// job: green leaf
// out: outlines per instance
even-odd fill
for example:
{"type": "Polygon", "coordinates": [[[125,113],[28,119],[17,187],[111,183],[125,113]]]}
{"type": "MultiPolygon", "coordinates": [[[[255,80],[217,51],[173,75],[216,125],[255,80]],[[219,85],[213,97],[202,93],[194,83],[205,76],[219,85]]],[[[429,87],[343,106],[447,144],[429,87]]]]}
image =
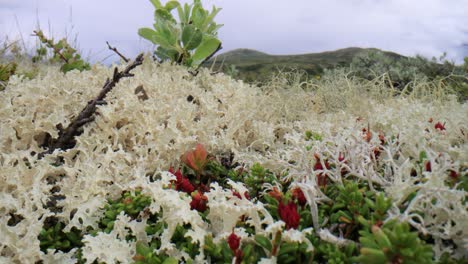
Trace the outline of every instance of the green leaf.
{"type": "Polygon", "coordinates": [[[361,248],[360,252],[361,254],[362,255],[358,258],[360,262],[365,263],[387,263],[388,260],[387,259],[385,255],[381,250],[368,248],[361,248]]]}
{"type": "Polygon", "coordinates": [[[380,228],[376,226],[372,226],[372,228],[371,229],[374,236],[375,240],[380,247],[383,248],[391,248],[392,246],[392,244],[389,239],[384,232],[380,228]]]}
{"type": "Polygon", "coordinates": [[[182,25],[186,25],[189,24],[189,21],[191,9],[192,7],[186,3],[182,8],[182,6],[178,6],[177,9],[180,21],[182,25]]]}
{"type": "Polygon", "coordinates": [[[216,28],[216,23],[214,23],[214,17],[218,14],[221,9],[222,8],[217,8],[213,6],[212,12],[208,14],[209,15],[205,17],[203,24],[200,25],[200,28],[204,33],[216,35],[216,32],[215,32],[218,28],[216,28]],[[213,30],[214,28],[216,30],[214,31],[213,30]]]}
{"type": "Polygon", "coordinates": [[[192,10],[192,14],[190,18],[191,22],[196,26],[201,29],[207,17],[207,13],[200,4],[195,4],[195,5],[192,10]]]}
{"type": "Polygon", "coordinates": [[[136,244],[136,252],[141,255],[143,256],[147,256],[150,253],[152,253],[152,250],[146,245],[143,242],[139,241],[136,244]]]}
{"type": "Polygon", "coordinates": [[[65,45],[64,46],[65,40],[61,39],[63,40],[61,40],[55,44],[55,48],[58,50],[59,50],[63,49],[65,45]]]}
{"type": "Polygon", "coordinates": [[[170,12],[171,11],[169,11],[165,9],[157,9],[155,12],[155,19],[156,21],[161,20],[168,22],[176,23],[176,21],[170,12]]]}
{"type": "Polygon", "coordinates": [[[150,0],[150,1],[154,6],[157,10],[158,9],[162,8],[162,5],[160,1],[158,0],[150,0]]]}
{"type": "Polygon", "coordinates": [[[155,24],[154,25],[154,26],[156,30],[156,34],[154,37],[159,45],[161,45],[166,48],[176,48],[177,41],[179,33],[175,27],[172,23],[162,19],[157,19],[155,24]]]}
{"type": "Polygon", "coordinates": [[[212,23],[214,19],[214,17],[223,9],[221,8],[217,8],[213,6],[212,11],[208,16],[206,20],[208,23],[212,23]]]}
{"type": "Polygon", "coordinates": [[[186,50],[192,50],[199,46],[202,41],[202,37],[203,37],[202,33],[196,27],[192,25],[188,25],[184,27],[182,34],[182,41],[186,50]]]}
{"type": "Polygon", "coordinates": [[[138,30],[138,34],[142,37],[154,43],[155,44],[159,44],[156,41],[155,36],[158,34],[153,29],[147,28],[141,28],[138,30]]]}
{"type": "Polygon", "coordinates": [[[178,1],[170,1],[168,2],[167,2],[164,8],[165,9],[168,11],[170,11],[174,9],[175,8],[179,7],[180,5],[178,1]]]}
{"type": "Polygon", "coordinates": [[[270,240],[266,237],[262,235],[258,234],[256,235],[255,236],[255,241],[261,246],[269,251],[273,250],[272,249],[272,244],[270,240]]]}
{"type": "Polygon", "coordinates": [[[192,57],[193,61],[193,66],[197,66],[202,63],[205,59],[216,52],[221,45],[221,43],[218,39],[214,38],[208,38],[202,41],[202,42],[195,51],[192,57]]]}
{"type": "Polygon", "coordinates": [[[217,24],[213,23],[209,25],[205,32],[205,33],[210,35],[215,36],[217,35],[217,31],[222,27],[225,25],[223,24],[217,24]]]}
{"type": "Polygon", "coordinates": [[[365,197],[365,202],[369,207],[373,209],[375,208],[375,204],[374,201],[370,200],[372,199],[366,198],[365,197]]]}
{"type": "Polygon", "coordinates": [[[359,240],[361,244],[362,247],[377,249],[379,248],[377,244],[374,239],[373,239],[369,237],[361,237],[359,240]]]}
{"type": "Polygon", "coordinates": [[[290,254],[297,251],[298,249],[298,244],[295,242],[288,242],[290,243],[285,243],[281,245],[278,255],[279,256],[285,254],[290,254]]]}
{"type": "Polygon", "coordinates": [[[66,63],[61,67],[61,71],[65,73],[70,71],[73,70],[78,69],[76,70],[82,71],[87,68],[83,61],[79,60],[80,61],[75,61],[71,63],[66,63]]]}
{"type": "Polygon", "coordinates": [[[166,258],[163,262],[162,264],[178,264],[177,258],[176,260],[174,257],[168,257],[170,258],[166,258]]]}
{"type": "Polygon", "coordinates": [[[251,244],[247,244],[242,250],[244,256],[243,256],[245,259],[249,258],[253,251],[253,245],[251,244]]]}
{"type": "Polygon", "coordinates": [[[419,155],[419,161],[422,162],[427,159],[427,153],[425,151],[421,151],[419,155]]]}
{"type": "Polygon", "coordinates": [[[337,203],[336,203],[332,206],[331,211],[336,211],[347,207],[346,206],[344,203],[339,202],[337,203]]]}

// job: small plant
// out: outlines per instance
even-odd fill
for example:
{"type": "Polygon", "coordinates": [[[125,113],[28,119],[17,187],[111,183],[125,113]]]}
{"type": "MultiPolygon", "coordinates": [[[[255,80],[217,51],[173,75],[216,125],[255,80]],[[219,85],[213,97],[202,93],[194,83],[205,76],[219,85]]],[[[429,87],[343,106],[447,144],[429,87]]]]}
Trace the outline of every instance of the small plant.
{"type": "Polygon", "coordinates": [[[305,135],[305,140],[308,141],[322,141],[323,139],[322,135],[316,132],[310,130],[306,130],[305,135]]]}
{"type": "Polygon", "coordinates": [[[172,264],[176,264],[179,262],[174,257],[170,257],[165,254],[160,254],[158,255],[154,253],[155,248],[154,245],[146,245],[145,243],[141,242],[137,242],[136,245],[136,252],[137,254],[132,258],[135,262],[135,264],[149,264],[153,263],[172,264]]]}
{"type": "Polygon", "coordinates": [[[225,70],[226,74],[232,77],[233,78],[238,78],[239,76],[239,71],[237,67],[235,66],[237,65],[232,64],[228,66],[225,66],[225,70]]]}
{"type": "Polygon", "coordinates": [[[81,243],[82,237],[81,231],[73,227],[70,232],[64,232],[63,229],[65,225],[61,222],[54,218],[53,217],[51,222],[57,222],[54,224],[49,224],[44,226],[40,233],[38,238],[40,241],[40,250],[47,253],[47,249],[56,249],[65,252],[69,252],[72,248],[79,247],[83,245],[82,241],[81,243]]]}
{"type": "Polygon", "coordinates": [[[349,264],[354,263],[352,260],[352,256],[356,254],[357,250],[355,243],[351,243],[341,248],[336,245],[322,241],[316,240],[314,246],[316,247],[316,251],[317,259],[318,263],[341,264],[349,264]]]}
{"type": "Polygon", "coordinates": [[[387,222],[382,228],[376,225],[371,226],[371,232],[367,231],[360,231],[361,236],[359,240],[361,243],[360,255],[355,259],[361,263],[433,263],[432,257],[433,253],[430,245],[426,245],[424,241],[420,240],[416,232],[411,232],[408,223],[387,222]]]}
{"type": "Polygon", "coordinates": [[[260,164],[256,163],[251,167],[250,173],[244,179],[245,183],[249,190],[249,193],[253,196],[257,196],[260,192],[263,187],[263,184],[268,183],[273,185],[278,182],[279,182],[278,178],[275,174],[264,168],[263,168],[260,164]]]}
{"type": "Polygon", "coordinates": [[[196,173],[197,178],[198,182],[200,180],[200,176],[203,172],[205,167],[206,166],[208,161],[207,156],[208,158],[207,153],[205,149],[202,144],[197,144],[196,148],[195,150],[186,152],[181,158],[182,162],[196,173]]]}
{"type": "Polygon", "coordinates": [[[0,91],[1,91],[5,88],[6,84],[11,76],[15,74],[17,66],[16,63],[12,62],[10,63],[4,64],[0,64],[0,91]]]}
{"type": "Polygon", "coordinates": [[[41,30],[37,30],[39,31],[34,31],[35,36],[39,38],[39,41],[45,46],[40,46],[37,50],[37,54],[32,58],[33,62],[38,62],[43,58],[47,56],[47,48],[51,49],[53,53],[53,56],[50,60],[53,62],[62,62],[61,71],[65,73],[72,70],[76,69],[80,71],[87,70],[91,69],[89,63],[85,62],[77,52],[77,50],[71,47],[68,43],[65,38],[55,43],[53,39],[48,39],[41,30]]]}
{"type": "MultiPolygon", "coordinates": [[[[230,196],[227,200],[238,198],[261,203],[271,216],[274,222],[280,224],[278,230],[271,232],[256,229],[250,223],[251,219],[247,214],[239,217],[230,235],[215,239],[210,231],[205,235],[204,242],[194,241],[190,234],[192,227],[191,223],[180,223],[176,225],[170,238],[170,243],[185,256],[181,259],[170,252],[162,248],[163,238],[169,227],[162,210],[154,213],[150,211],[152,198],[142,194],[142,190],[124,191],[118,199],[108,201],[104,207],[97,228],[86,227],[82,231],[73,227],[70,232],[64,232],[65,224],[54,217],[45,221],[44,228],[39,236],[41,250],[46,253],[49,248],[67,252],[77,249],[74,255],[80,264],[85,262],[82,249],[84,236],[97,236],[100,232],[111,233],[120,214],[124,214],[132,220],[145,221],[146,240],[142,240],[130,231],[124,239],[137,243],[133,263],[162,263],[171,264],[183,260],[187,263],[192,263],[201,253],[212,263],[256,263],[265,258],[276,259],[277,263],[330,263],[334,264],[363,263],[433,263],[433,254],[430,236],[419,238],[418,234],[406,223],[399,223],[394,220],[386,221],[392,202],[377,185],[371,190],[368,184],[357,179],[350,174],[342,183],[329,182],[323,190],[328,197],[333,197],[332,201],[320,203],[319,208],[320,227],[346,243],[336,243],[331,240],[323,238],[321,234],[307,231],[313,226],[311,208],[302,189],[281,178],[258,164],[254,164],[249,172],[240,171],[225,167],[209,154],[201,144],[197,144],[196,149],[187,151],[181,158],[181,169],[170,168],[169,172],[176,177],[162,188],[179,191],[181,197],[190,197],[189,203],[190,209],[197,212],[206,224],[210,223],[210,184],[216,181],[222,188],[230,190],[230,196]],[[232,190],[226,179],[244,180],[252,198],[247,191],[241,195],[238,191],[232,190]],[[301,239],[291,241],[291,234],[304,235],[301,239]],[[245,233],[237,232],[238,227],[245,233]],[[244,237],[247,232],[249,238],[244,237]]],[[[422,171],[427,157],[426,152],[421,152],[417,161],[422,171]]],[[[335,165],[316,154],[314,158],[323,160],[328,170],[333,170],[335,165]]],[[[439,263],[453,263],[457,260],[446,257],[441,259],[439,263]]]]}
{"type": "Polygon", "coordinates": [[[154,53],[161,61],[169,61],[197,69],[202,63],[208,59],[221,48],[221,43],[217,38],[217,31],[222,25],[216,24],[213,19],[221,9],[213,7],[211,12],[204,9],[200,0],[194,0],[193,5],[185,4],[183,6],[177,1],[169,1],[163,6],[159,0],[150,0],[156,9],[154,17],[155,21],[154,25],[154,29],[148,28],[140,28],[138,32],[139,35],[157,45],[157,49],[154,53]],[[177,9],[179,20],[178,22],[170,12],[175,9],[177,9]]]}
{"type": "Polygon", "coordinates": [[[104,232],[108,233],[112,231],[115,221],[118,215],[123,212],[133,218],[136,218],[141,211],[151,204],[151,200],[148,196],[141,195],[140,191],[136,191],[134,195],[129,192],[124,192],[122,197],[115,201],[108,201],[109,203],[104,207],[105,211],[103,219],[100,222],[100,226],[104,232]]]}

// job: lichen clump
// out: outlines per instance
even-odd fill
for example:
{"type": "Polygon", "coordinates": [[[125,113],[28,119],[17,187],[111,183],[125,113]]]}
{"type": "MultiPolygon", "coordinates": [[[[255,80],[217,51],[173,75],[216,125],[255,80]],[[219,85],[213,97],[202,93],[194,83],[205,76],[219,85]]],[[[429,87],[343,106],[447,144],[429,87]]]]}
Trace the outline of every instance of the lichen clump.
{"type": "Polygon", "coordinates": [[[56,66],[49,66],[43,75],[28,81],[12,75],[0,99],[0,262],[29,263],[38,261],[67,263],[86,262],[127,263],[166,259],[168,264],[178,260],[202,262],[209,258],[220,262],[230,258],[288,263],[287,252],[296,252],[296,260],[317,252],[325,261],[342,254],[342,259],[361,254],[360,260],[372,259],[366,253],[373,252],[383,259],[382,252],[391,252],[393,257],[402,257],[409,252],[362,247],[359,254],[359,242],[376,240],[385,248],[390,243],[404,243],[389,234],[395,230],[412,238],[412,243],[427,256],[437,259],[447,255],[455,259],[466,258],[467,218],[466,194],[468,159],[468,105],[448,97],[433,99],[388,95],[375,91],[382,87],[375,83],[372,90],[339,76],[312,89],[277,84],[261,89],[203,69],[195,77],[182,67],[156,63],[148,59],[134,72],[134,78],[122,80],[106,97],[107,104],[98,106],[96,119],[85,127],[74,148],[64,151],[59,150],[39,160],[38,155],[47,141],[58,136],[57,125],[66,126],[96,93],[113,71],[97,64],[88,71],[62,73],[56,66]],[[201,142],[210,156],[199,149],[191,166],[182,167],[181,155],[194,149],[201,142]],[[231,167],[212,162],[226,160],[226,153],[232,153],[231,167]],[[431,237],[432,255],[421,242],[425,237],[431,237]],[[186,168],[177,179],[176,171],[179,167],[186,168]],[[356,194],[349,197],[339,191],[346,190],[356,194]],[[341,98],[332,91],[339,91],[349,96],[341,98]],[[355,207],[346,201],[360,201],[355,207]],[[368,232],[356,232],[366,227],[368,232]]]}

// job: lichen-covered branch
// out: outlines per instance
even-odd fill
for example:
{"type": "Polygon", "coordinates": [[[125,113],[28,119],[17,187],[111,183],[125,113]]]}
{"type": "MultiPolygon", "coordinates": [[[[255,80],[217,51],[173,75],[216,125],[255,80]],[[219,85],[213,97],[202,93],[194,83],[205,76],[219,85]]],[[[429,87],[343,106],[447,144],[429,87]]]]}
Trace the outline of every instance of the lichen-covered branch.
{"type": "Polygon", "coordinates": [[[94,120],[94,116],[97,105],[102,104],[108,92],[112,90],[113,88],[122,78],[135,76],[131,72],[134,68],[142,64],[143,60],[143,54],[139,54],[133,62],[126,67],[123,71],[119,71],[117,67],[114,70],[112,79],[107,79],[102,89],[97,97],[88,102],[86,106],[75,119],[71,122],[69,126],[64,129],[60,129],[58,139],[52,139],[48,145],[48,149],[40,154],[40,157],[53,152],[54,150],[59,149],[66,150],[74,147],[76,143],[75,136],[79,136],[81,127],[94,120]]]}

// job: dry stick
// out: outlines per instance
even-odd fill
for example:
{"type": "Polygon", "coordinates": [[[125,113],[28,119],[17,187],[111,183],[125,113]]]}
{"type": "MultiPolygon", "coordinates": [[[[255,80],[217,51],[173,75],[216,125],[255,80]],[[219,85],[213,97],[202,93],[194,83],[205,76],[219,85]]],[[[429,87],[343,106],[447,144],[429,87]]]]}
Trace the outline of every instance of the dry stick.
{"type": "Polygon", "coordinates": [[[107,93],[123,78],[127,77],[131,77],[135,76],[129,72],[143,63],[143,54],[140,54],[131,64],[126,67],[123,71],[119,72],[117,66],[114,70],[112,80],[108,78],[98,96],[94,99],[88,102],[86,106],[74,120],[70,124],[67,128],[63,129],[59,128],[59,136],[57,139],[53,139],[47,151],[40,153],[39,156],[41,159],[44,155],[53,153],[57,149],[67,150],[74,147],[76,143],[75,136],[80,136],[80,128],[86,124],[94,120],[94,115],[96,108],[96,106],[103,103],[107,93]]]}
{"type": "Polygon", "coordinates": [[[118,55],[127,63],[128,63],[129,59],[127,58],[118,51],[116,47],[111,47],[108,41],[106,41],[106,45],[107,44],[109,49],[113,51],[118,55]]]}

